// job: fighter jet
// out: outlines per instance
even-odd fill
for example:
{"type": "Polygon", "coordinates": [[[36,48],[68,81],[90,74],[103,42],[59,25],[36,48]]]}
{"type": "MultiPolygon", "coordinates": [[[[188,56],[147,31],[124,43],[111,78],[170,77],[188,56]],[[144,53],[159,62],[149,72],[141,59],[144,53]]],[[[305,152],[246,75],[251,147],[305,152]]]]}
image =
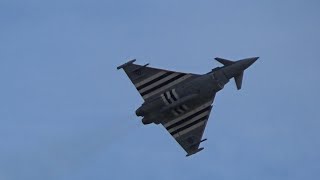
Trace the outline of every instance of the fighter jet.
{"type": "Polygon", "coordinates": [[[178,72],[162,69],[148,67],[149,64],[142,65],[134,64],[135,59],[128,62],[116,68],[123,69],[144,100],[144,103],[135,111],[136,115],[142,117],[142,123],[145,125],[153,123],[156,124],[162,124],[166,129],[187,153],[186,157],[203,150],[203,147],[199,148],[201,142],[207,140],[202,138],[207,122],[209,118],[215,96],[217,92],[223,89],[230,79],[234,78],[237,89],[240,90],[242,86],[242,82],[244,71],[256,61],[259,57],[248,58],[236,61],[232,61],[218,57],[214,59],[223,64],[223,67],[217,67],[205,74],[197,74],[178,72]]]}

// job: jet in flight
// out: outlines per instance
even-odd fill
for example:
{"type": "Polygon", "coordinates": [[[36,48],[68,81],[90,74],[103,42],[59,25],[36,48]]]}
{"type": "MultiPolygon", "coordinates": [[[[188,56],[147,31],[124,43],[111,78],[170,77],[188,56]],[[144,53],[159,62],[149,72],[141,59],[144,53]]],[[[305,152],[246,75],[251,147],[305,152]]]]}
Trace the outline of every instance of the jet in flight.
{"type": "Polygon", "coordinates": [[[186,157],[203,150],[203,147],[199,148],[201,142],[207,140],[202,138],[207,122],[209,118],[215,96],[217,92],[223,89],[230,79],[234,78],[237,89],[240,90],[242,86],[242,82],[244,71],[256,61],[259,57],[248,58],[236,61],[232,61],[218,57],[214,59],[223,64],[223,67],[217,67],[205,74],[197,74],[178,72],[162,69],[148,67],[149,64],[142,65],[134,64],[135,59],[128,62],[116,68],[123,69],[144,100],[144,103],[136,111],[136,115],[142,117],[142,123],[146,125],[151,123],[162,124],[166,129],[187,153],[186,157]]]}

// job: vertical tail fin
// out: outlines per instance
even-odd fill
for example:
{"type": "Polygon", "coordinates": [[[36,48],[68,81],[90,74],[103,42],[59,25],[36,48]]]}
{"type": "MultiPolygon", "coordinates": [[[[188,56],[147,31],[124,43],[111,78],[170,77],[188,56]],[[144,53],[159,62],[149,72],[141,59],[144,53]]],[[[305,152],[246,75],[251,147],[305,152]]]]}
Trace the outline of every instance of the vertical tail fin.
{"type": "MultiPolygon", "coordinates": [[[[237,89],[240,90],[242,86],[243,72],[244,74],[243,70],[239,75],[235,76],[234,78],[236,85],[237,89]]],[[[214,59],[217,60],[217,61],[225,66],[228,66],[233,64],[236,62],[229,60],[217,57],[214,59]]]]}
{"type": "Polygon", "coordinates": [[[239,75],[234,77],[237,88],[239,91],[241,89],[242,85],[243,76],[244,72],[241,72],[239,75]]]}

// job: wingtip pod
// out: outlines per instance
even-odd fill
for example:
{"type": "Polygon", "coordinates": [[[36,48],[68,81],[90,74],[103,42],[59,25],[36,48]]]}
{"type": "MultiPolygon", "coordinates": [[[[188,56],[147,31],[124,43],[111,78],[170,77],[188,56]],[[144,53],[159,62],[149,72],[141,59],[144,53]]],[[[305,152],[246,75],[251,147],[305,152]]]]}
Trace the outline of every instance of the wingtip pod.
{"type": "Polygon", "coordinates": [[[137,60],[135,59],[129,61],[128,62],[121,65],[117,67],[117,70],[121,69],[135,62],[137,60]]]}

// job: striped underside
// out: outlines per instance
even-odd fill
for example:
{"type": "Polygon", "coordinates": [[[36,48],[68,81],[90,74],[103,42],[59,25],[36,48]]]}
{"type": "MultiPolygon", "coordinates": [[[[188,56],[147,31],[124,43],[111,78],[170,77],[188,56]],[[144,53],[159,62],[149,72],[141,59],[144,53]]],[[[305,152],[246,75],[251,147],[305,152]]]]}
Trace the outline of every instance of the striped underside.
{"type": "Polygon", "coordinates": [[[169,122],[165,124],[164,125],[164,126],[172,136],[176,138],[177,137],[185,134],[205,124],[209,116],[212,107],[211,105],[211,101],[204,104],[197,108],[192,110],[169,122]]]}
{"type": "MultiPolygon", "coordinates": [[[[165,71],[161,71],[161,72],[155,74],[135,84],[135,86],[143,98],[146,99],[167,89],[191,77],[193,75],[183,73],[169,72],[165,71]]],[[[169,97],[169,96],[173,98],[174,101],[175,94],[171,94],[175,92],[169,92],[169,94],[165,94],[169,97]]]]}
{"type": "MultiPolygon", "coordinates": [[[[166,105],[169,105],[173,103],[179,99],[179,97],[175,90],[176,89],[172,89],[168,91],[167,91],[162,94],[161,93],[161,97],[163,101],[166,105]]],[[[175,116],[177,116],[184,113],[185,112],[189,109],[186,105],[182,104],[184,105],[181,105],[175,108],[171,111],[175,116]]]]}

